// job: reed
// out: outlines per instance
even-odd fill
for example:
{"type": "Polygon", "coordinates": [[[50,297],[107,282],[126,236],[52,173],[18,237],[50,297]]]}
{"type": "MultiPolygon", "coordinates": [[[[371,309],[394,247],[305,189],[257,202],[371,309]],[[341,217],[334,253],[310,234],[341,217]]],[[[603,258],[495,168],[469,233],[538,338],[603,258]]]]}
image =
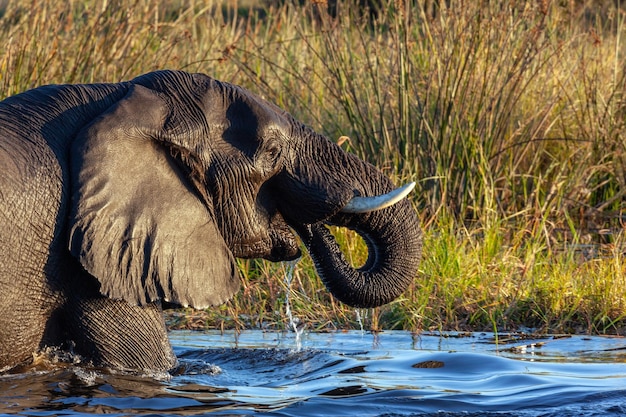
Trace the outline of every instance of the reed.
{"type": "MultiPolygon", "coordinates": [[[[89,1],[31,0],[27,2],[0,2],[0,98],[43,84],[118,81],[162,67],[203,72],[250,89],[285,108],[334,140],[343,136],[341,146],[380,167],[399,182],[412,179],[419,183],[413,200],[422,217],[425,231],[424,260],[418,277],[402,298],[382,308],[357,312],[332,300],[317,277],[307,256],[297,266],[290,287],[284,282],[285,265],[256,261],[240,261],[244,288],[230,303],[207,312],[171,315],[172,326],[288,328],[284,302],[288,292],[293,314],[312,330],[358,327],[357,316],[365,320],[366,328],[509,330],[530,327],[548,332],[623,332],[625,311],[624,216],[626,189],[626,79],[623,9],[611,2],[501,1],[458,2],[381,0],[375,14],[369,14],[357,1],[338,2],[332,17],[323,2],[174,0],[89,1]]],[[[334,233],[358,266],[366,255],[363,243],[351,232],[337,229],[334,233]]]]}

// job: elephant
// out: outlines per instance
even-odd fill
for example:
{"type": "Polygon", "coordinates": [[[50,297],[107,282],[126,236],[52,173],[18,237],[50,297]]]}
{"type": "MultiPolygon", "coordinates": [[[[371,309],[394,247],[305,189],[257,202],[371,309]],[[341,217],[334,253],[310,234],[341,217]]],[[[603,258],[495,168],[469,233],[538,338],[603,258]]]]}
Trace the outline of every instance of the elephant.
{"type": "Polygon", "coordinates": [[[423,245],[419,216],[406,195],[412,184],[397,189],[385,174],[299,121],[284,110],[241,87],[199,73],[163,69],[117,83],[44,85],[0,101],[0,295],[0,370],[7,371],[32,360],[34,352],[50,347],[72,352],[88,364],[132,371],[172,371],[178,363],[169,342],[162,309],[165,304],[202,309],[226,303],[241,286],[236,258],[263,258],[274,262],[299,258],[302,246],[310,253],[319,277],[333,296],[349,305],[366,308],[386,304],[400,296],[417,275],[423,245]],[[369,259],[358,269],[347,262],[327,225],[350,228],[365,239],[369,259]]]}

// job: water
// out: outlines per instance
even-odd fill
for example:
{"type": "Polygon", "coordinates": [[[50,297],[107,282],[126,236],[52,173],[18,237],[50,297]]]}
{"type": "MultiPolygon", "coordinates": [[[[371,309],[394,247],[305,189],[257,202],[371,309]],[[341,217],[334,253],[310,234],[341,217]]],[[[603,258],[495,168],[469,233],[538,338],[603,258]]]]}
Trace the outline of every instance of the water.
{"type": "Polygon", "coordinates": [[[500,334],[496,345],[492,334],[429,334],[418,336],[396,331],[375,335],[358,331],[341,333],[266,333],[259,331],[236,333],[173,331],[171,339],[182,365],[182,371],[176,376],[136,376],[99,369],[88,369],[71,364],[0,377],[0,410],[13,415],[46,416],[101,415],[181,416],[198,415],[349,416],[408,416],[430,414],[441,416],[597,416],[626,415],[626,338],[584,337],[523,339],[500,334]]]}
{"type": "Polygon", "coordinates": [[[300,350],[300,338],[304,330],[304,326],[298,327],[301,321],[296,317],[294,317],[291,311],[290,302],[291,284],[293,280],[293,276],[295,269],[295,267],[301,258],[289,262],[285,262],[285,281],[287,286],[287,290],[285,293],[285,298],[286,314],[289,320],[291,330],[294,331],[296,338],[296,350],[300,350]]]}

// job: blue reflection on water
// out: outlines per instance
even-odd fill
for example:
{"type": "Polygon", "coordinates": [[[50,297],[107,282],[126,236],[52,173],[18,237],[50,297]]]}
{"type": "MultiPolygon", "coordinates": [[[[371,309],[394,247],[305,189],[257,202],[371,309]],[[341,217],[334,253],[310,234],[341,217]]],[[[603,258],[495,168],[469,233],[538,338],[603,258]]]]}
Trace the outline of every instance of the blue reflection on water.
{"type": "Polygon", "coordinates": [[[168,379],[131,375],[71,366],[0,378],[0,407],[3,412],[26,415],[78,415],[108,413],[115,415],[250,415],[259,414],[283,416],[404,416],[430,414],[441,416],[461,415],[586,416],[626,414],[626,340],[622,338],[578,337],[528,339],[513,335],[499,336],[497,345],[493,334],[423,334],[419,336],[396,331],[376,335],[362,332],[304,333],[299,339],[292,333],[269,333],[254,331],[224,333],[175,331],[170,336],[181,363],[180,372],[168,379]]]}

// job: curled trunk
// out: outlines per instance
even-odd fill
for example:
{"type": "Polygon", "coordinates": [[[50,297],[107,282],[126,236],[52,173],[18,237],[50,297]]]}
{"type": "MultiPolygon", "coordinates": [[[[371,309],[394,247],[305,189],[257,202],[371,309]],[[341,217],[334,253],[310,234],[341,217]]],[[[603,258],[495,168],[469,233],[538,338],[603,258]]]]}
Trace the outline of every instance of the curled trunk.
{"type": "Polygon", "coordinates": [[[376,307],[390,302],[402,294],[416,277],[421,254],[421,232],[418,219],[408,200],[404,200],[388,208],[364,214],[353,214],[339,213],[324,223],[350,228],[364,239],[368,248],[368,259],[361,268],[353,268],[345,258],[333,236],[322,222],[305,226],[298,231],[314,262],[319,275],[327,288],[337,299],[351,306],[363,308],[376,307]]]}
{"type": "Polygon", "coordinates": [[[413,188],[411,184],[396,190],[390,179],[374,166],[343,150],[323,136],[319,135],[307,128],[294,125],[294,131],[299,131],[304,140],[295,142],[290,154],[298,156],[289,160],[274,184],[280,192],[278,208],[288,223],[300,236],[315,264],[317,272],[327,288],[337,299],[351,306],[366,308],[379,306],[390,302],[402,294],[408,286],[416,277],[421,254],[422,237],[418,217],[410,202],[403,196],[413,188]],[[364,239],[368,248],[368,259],[362,267],[355,268],[347,261],[326,225],[334,225],[352,229],[364,239]]]}

